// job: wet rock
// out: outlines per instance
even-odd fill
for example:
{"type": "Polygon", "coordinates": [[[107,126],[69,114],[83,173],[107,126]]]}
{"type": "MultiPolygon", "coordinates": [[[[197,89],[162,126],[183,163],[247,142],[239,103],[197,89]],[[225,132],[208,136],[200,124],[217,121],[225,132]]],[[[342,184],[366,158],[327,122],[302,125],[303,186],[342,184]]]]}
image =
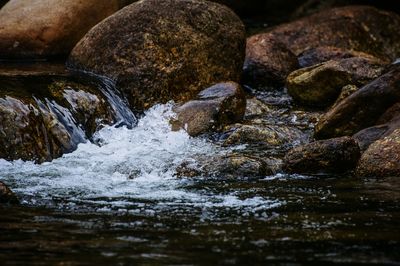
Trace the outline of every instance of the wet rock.
{"type": "Polygon", "coordinates": [[[187,161],[177,168],[176,173],[177,177],[212,177],[220,179],[228,179],[251,178],[263,177],[267,175],[271,175],[273,173],[265,161],[255,157],[237,154],[232,154],[228,155],[224,155],[208,158],[198,158],[195,160],[187,161]]]}
{"type": "Polygon", "coordinates": [[[351,85],[347,85],[342,88],[340,93],[334,104],[333,103],[332,108],[337,105],[342,101],[348,97],[352,94],[359,89],[359,87],[355,85],[349,84],[351,85]]]}
{"type": "Polygon", "coordinates": [[[132,108],[139,110],[143,110],[156,103],[165,102],[172,99],[176,101],[185,101],[190,99],[202,89],[219,82],[230,81],[239,81],[244,58],[245,44],[245,35],[244,26],[238,17],[229,9],[221,5],[211,2],[190,0],[186,1],[172,0],[161,1],[155,0],[145,0],[130,5],[100,23],[89,32],[77,45],[73,50],[69,59],[69,64],[72,68],[89,71],[117,80],[117,86],[128,99],[132,108]]]}
{"type": "Polygon", "coordinates": [[[300,69],[291,73],[287,79],[287,84],[288,92],[296,102],[309,106],[314,106],[325,107],[332,104],[337,98],[341,92],[342,87],[349,84],[362,85],[380,76],[384,70],[384,65],[381,61],[364,58],[353,57],[335,61],[333,60],[314,66],[300,69]]]}
{"type": "MultiPolygon", "coordinates": [[[[378,120],[378,125],[364,129],[353,135],[353,138],[356,139],[359,144],[361,151],[363,152],[374,142],[385,137],[386,137],[396,130],[400,128],[400,116],[396,116],[381,124],[378,120]]],[[[385,119],[380,120],[383,122],[390,117],[384,117],[385,119]]]]}
{"type": "Polygon", "coordinates": [[[397,129],[388,136],[373,143],[369,147],[363,154],[358,164],[356,172],[358,176],[373,177],[387,177],[391,176],[400,177],[400,129],[397,129]]]}
{"type": "Polygon", "coordinates": [[[41,0],[27,1],[21,0],[10,0],[0,11],[0,58],[45,58],[57,56],[66,56],[89,29],[106,17],[119,10],[119,0],[114,0],[105,1],[89,0],[84,1],[76,0],[63,1],[41,0]]]}
{"type": "MultiPolygon", "coordinates": [[[[291,62],[294,60],[292,54],[298,56],[305,52],[318,47],[334,47],[348,51],[356,51],[369,54],[385,61],[391,61],[397,58],[400,54],[400,17],[396,14],[390,12],[382,11],[372,7],[362,6],[347,6],[349,7],[336,8],[320,12],[316,14],[282,25],[277,26],[270,31],[250,37],[247,43],[247,51],[258,50],[262,51],[255,53],[247,53],[250,55],[245,62],[255,62],[252,66],[251,71],[257,74],[257,68],[268,77],[269,76],[274,77],[276,70],[281,68],[272,68],[269,66],[295,66],[291,62]],[[274,53],[287,55],[285,57],[279,56],[273,57],[274,53]],[[269,69],[273,69],[268,74],[264,73],[269,69]],[[280,62],[282,58],[286,62],[280,62]]],[[[258,80],[254,79],[250,81],[256,85],[258,80]]],[[[253,76],[258,79],[258,74],[253,76]]],[[[247,77],[252,77],[252,75],[247,75],[247,77]]]]}
{"type": "Polygon", "coordinates": [[[246,56],[243,71],[243,82],[248,85],[258,88],[276,86],[282,86],[285,82],[286,77],[293,71],[299,68],[299,64],[296,55],[291,52],[285,45],[271,38],[266,37],[262,35],[256,35],[251,37],[247,41],[246,52],[246,56]]]}
{"type": "Polygon", "coordinates": [[[281,125],[237,125],[236,127],[230,135],[224,142],[226,146],[242,144],[257,144],[272,147],[284,146],[288,146],[294,143],[305,141],[306,137],[300,130],[294,127],[287,126],[281,125]]]}
{"type": "Polygon", "coordinates": [[[284,158],[283,170],[289,173],[308,174],[333,173],[341,173],[352,169],[355,167],[360,156],[360,151],[357,142],[353,139],[349,137],[340,137],[342,138],[337,138],[314,142],[292,149],[284,158]]]}
{"type": "Polygon", "coordinates": [[[194,136],[213,130],[220,128],[226,125],[241,121],[245,113],[246,103],[245,95],[239,84],[231,82],[217,84],[202,91],[197,96],[197,98],[184,104],[176,109],[177,119],[171,122],[173,126],[172,129],[177,130],[183,128],[187,131],[189,135],[194,136]]]}
{"type": "Polygon", "coordinates": [[[253,97],[246,100],[246,105],[245,118],[249,118],[251,117],[263,115],[268,113],[272,112],[271,107],[266,104],[255,97],[253,97]]]}
{"type": "MultiPolygon", "coordinates": [[[[301,68],[309,67],[328,61],[332,60],[336,60],[354,57],[358,57],[365,58],[373,60],[379,60],[373,56],[366,53],[350,50],[346,50],[341,48],[330,46],[323,46],[309,49],[301,53],[298,57],[299,64],[301,68]]],[[[390,63],[389,61],[385,61],[382,63],[390,63]]]]}
{"type": "Polygon", "coordinates": [[[75,150],[78,144],[87,140],[98,129],[105,124],[113,124],[115,114],[103,95],[98,92],[98,88],[91,84],[76,80],[66,74],[60,75],[30,73],[0,73],[0,157],[9,160],[21,159],[39,162],[48,161],[58,157],[65,153],[75,150]]]}
{"type": "Polygon", "coordinates": [[[320,119],[315,128],[315,137],[321,139],[348,135],[352,135],[365,128],[375,125],[380,116],[390,107],[400,100],[400,66],[394,66],[389,72],[381,76],[372,82],[366,85],[355,92],[335,106],[324,115],[320,119]]]}
{"type": "Polygon", "coordinates": [[[350,5],[366,5],[373,6],[377,8],[395,12],[400,14],[400,7],[397,5],[393,5],[393,0],[382,0],[378,1],[370,0],[326,0],[322,1],[318,0],[308,0],[303,2],[292,15],[292,19],[300,18],[318,12],[335,7],[350,5]]]}
{"type": "Polygon", "coordinates": [[[399,40],[400,18],[397,14],[366,6],[348,6],[346,7],[334,8],[317,13],[290,23],[279,26],[263,36],[279,40],[285,44],[294,54],[298,55],[309,49],[324,46],[329,46],[366,53],[382,59],[387,58],[392,60],[398,57],[400,50],[400,45],[399,40]]]}
{"type": "Polygon", "coordinates": [[[364,129],[357,133],[353,135],[353,137],[357,142],[359,144],[360,150],[362,153],[367,150],[370,145],[374,142],[378,140],[383,137],[384,134],[389,130],[389,126],[387,125],[377,125],[379,126],[375,126],[364,129]]]}
{"type": "Polygon", "coordinates": [[[6,203],[13,204],[18,204],[19,202],[18,198],[16,196],[4,183],[0,181],[0,204],[6,203]]]}
{"type": "Polygon", "coordinates": [[[393,104],[389,109],[388,108],[382,116],[378,119],[377,124],[384,124],[398,119],[399,117],[400,119],[400,102],[393,104]]]}

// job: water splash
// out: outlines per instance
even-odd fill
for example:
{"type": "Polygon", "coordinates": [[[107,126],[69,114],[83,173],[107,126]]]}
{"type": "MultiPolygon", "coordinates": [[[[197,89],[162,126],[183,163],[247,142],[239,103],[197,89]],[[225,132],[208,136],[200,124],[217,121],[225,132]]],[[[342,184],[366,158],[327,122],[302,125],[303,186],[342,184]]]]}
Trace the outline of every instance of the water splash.
{"type": "MultiPolygon", "coordinates": [[[[103,209],[123,208],[136,210],[140,204],[146,204],[151,202],[151,211],[159,211],[166,208],[200,208],[210,210],[222,208],[255,212],[277,206],[277,201],[260,197],[248,197],[240,195],[236,192],[220,192],[193,189],[193,182],[183,179],[176,178],[174,174],[176,169],[183,161],[200,155],[221,154],[228,151],[211,143],[207,140],[198,138],[191,138],[185,131],[171,132],[169,122],[170,118],[175,115],[172,111],[172,104],[158,105],[150,109],[138,123],[137,127],[130,129],[126,127],[106,127],[95,134],[94,139],[97,144],[89,143],[79,144],[77,150],[58,159],[38,165],[31,162],[24,162],[20,160],[12,162],[0,161],[0,180],[6,181],[18,194],[24,198],[27,204],[54,204],[58,207],[62,207],[74,205],[93,205],[103,209]]],[[[148,212],[148,205],[142,210],[148,212]]]]}

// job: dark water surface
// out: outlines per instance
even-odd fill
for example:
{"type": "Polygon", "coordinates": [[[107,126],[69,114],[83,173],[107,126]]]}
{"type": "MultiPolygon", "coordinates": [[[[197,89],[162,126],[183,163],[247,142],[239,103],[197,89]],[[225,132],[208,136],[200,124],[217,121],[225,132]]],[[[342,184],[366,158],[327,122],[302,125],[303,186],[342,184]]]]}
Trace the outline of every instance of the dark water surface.
{"type": "Polygon", "coordinates": [[[242,199],[258,197],[271,200],[270,206],[254,206],[251,210],[241,207],[216,205],[206,208],[185,203],[142,200],[118,199],[132,204],[120,210],[116,204],[107,204],[107,198],[99,199],[103,204],[78,203],[69,207],[64,206],[62,198],[56,198],[46,207],[36,207],[28,204],[17,207],[0,206],[0,260],[2,265],[27,264],[52,264],[69,265],[86,264],[115,265],[127,263],[147,265],[168,264],[179,265],[212,264],[250,264],[283,263],[306,264],[310,262],[400,264],[400,206],[400,182],[398,178],[388,178],[384,180],[362,180],[345,177],[330,177],[308,178],[284,176],[255,181],[224,182],[212,180],[184,181],[181,185],[182,190],[195,193],[229,195],[233,193],[242,199]]]}

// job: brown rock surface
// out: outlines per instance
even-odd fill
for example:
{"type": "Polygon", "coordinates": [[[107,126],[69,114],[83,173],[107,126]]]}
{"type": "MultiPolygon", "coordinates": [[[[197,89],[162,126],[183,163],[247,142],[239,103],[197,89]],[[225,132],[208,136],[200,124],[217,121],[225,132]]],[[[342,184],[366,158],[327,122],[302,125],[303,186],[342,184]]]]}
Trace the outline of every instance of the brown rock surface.
{"type": "Polygon", "coordinates": [[[69,59],[69,65],[73,68],[90,71],[116,80],[119,88],[129,101],[132,108],[139,110],[143,110],[156,103],[165,102],[173,99],[179,101],[189,100],[202,89],[219,82],[223,82],[228,80],[239,81],[244,58],[245,40],[244,25],[236,15],[227,7],[211,2],[191,0],[184,1],[174,0],[145,0],[129,5],[97,25],[81,40],[73,50],[69,59]]]}
{"type": "Polygon", "coordinates": [[[313,142],[293,149],[285,156],[283,168],[287,173],[309,174],[332,173],[341,173],[352,169],[355,167],[360,156],[360,151],[357,142],[353,139],[349,137],[340,137],[342,138],[337,138],[313,142]]]}
{"type": "Polygon", "coordinates": [[[352,135],[365,128],[375,125],[378,120],[385,112],[389,108],[400,100],[400,66],[395,64],[390,71],[368,84],[361,88],[339,103],[321,117],[315,129],[315,138],[330,138],[339,136],[352,135]]]}
{"type": "Polygon", "coordinates": [[[400,177],[400,129],[397,129],[390,134],[386,137],[379,140],[371,144],[367,150],[363,154],[360,160],[356,171],[358,176],[375,177],[386,177],[391,176],[400,177]]]}
{"type": "Polygon", "coordinates": [[[183,128],[187,131],[189,135],[194,136],[213,130],[220,128],[226,125],[241,121],[243,118],[245,112],[246,104],[245,94],[239,85],[233,82],[228,82],[226,83],[220,83],[202,91],[198,94],[197,98],[184,104],[176,109],[177,119],[172,122],[173,130],[177,130],[183,128]]]}
{"type": "Polygon", "coordinates": [[[98,0],[60,0],[56,1],[52,0],[10,0],[0,11],[0,58],[45,58],[57,56],[67,56],[74,46],[84,35],[87,31],[100,21],[118,10],[120,6],[119,0],[96,1],[98,0]]]}
{"type": "MultiPolygon", "coordinates": [[[[368,54],[378,58],[384,61],[391,61],[400,56],[400,16],[394,13],[379,10],[375,8],[366,6],[348,6],[339,8],[329,9],[301,19],[286,24],[280,25],[267,32],[252,36],[248,40],[247,51],[248,57],[245,62],[249,62],[245,68],[245,76],[249,78],[261,76],[256,73],[261,72],[269,78],[269,82],[278,82],[283,79],[279,75],[277,79],[275,73],[285,73],[279,71],[282,69],[289,69],[289,66],[293,66],[292,61],[292,56],[287,56],[291,53],[297,56],[301,56],[304,52],[321,47],[334,47],[347,52],[344,53],[353,53],[348,51],[355,51],[368,54]],[[287,61],[281,62],[282,58],[287,61]],[[282,53],[285,57],[280,56],[282,53]],[[273,55],[277,53],[278,56],[273,55]]],[[[258,84],[257,78],[246,82],[250,84],[258,84]]],[[[266,80],[260,80],[261,86],[266,80]]]]}
{"type": "Polygon", "coordinates": [[[342,87],[349,84],[353,84],[359,86],[364,84],[380,76],[385,69],[384,65],[381,61],[367,58],[352,57],[348,58],[328,61],[318,65],[300,69],[293,72],[287,77],[287,84],[288,92],[296,102],[308,106],[316,106],[325,107],[331,105],[337,99],[341,92],[342,87]]]}

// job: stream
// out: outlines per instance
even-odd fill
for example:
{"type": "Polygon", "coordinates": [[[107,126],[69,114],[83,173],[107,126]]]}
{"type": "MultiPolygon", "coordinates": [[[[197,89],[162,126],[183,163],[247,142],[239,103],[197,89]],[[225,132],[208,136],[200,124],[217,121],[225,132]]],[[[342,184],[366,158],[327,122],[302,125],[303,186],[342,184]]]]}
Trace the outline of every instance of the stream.
{"type": "MultiPolygon", "coordinates": [[[[19,206],[0,205],[0,261],[2,265],[25,265],[27,261],[36,265],[83,265],[87,264],[110,265],[134,264],[145,265],[169,264],[173,265],[258,264],[306,264],[310,262],[385,264],[400,265],[400,182],[398,178],[373,179],[357,179],[350,176],[303,176],[280,173],[258,179],[241,178],[234,180],[211,177],[193,178],[180,178],[175,176],[177,167],[187,160],[198,156],[227,154],[243,147],[224,147],[206,137],[192,138],[185,131],[171,132],[169,121],[174,114],[171,103],[155,106],[146,112],[134,128],[106,126],[95,134],[92,142],[80,143],[77,150],[60,158],[39,165],[31,162],[0,160],[0,179],[14,190],[23,203],[19,206]]],[[[121,120],[137,121],[129,114],[121,120]]],[[[272,99],[285,99],[283,93],[272,99]]],[[[281,106],[282,102],[277,101],[276,106],[281,106]]]]}

